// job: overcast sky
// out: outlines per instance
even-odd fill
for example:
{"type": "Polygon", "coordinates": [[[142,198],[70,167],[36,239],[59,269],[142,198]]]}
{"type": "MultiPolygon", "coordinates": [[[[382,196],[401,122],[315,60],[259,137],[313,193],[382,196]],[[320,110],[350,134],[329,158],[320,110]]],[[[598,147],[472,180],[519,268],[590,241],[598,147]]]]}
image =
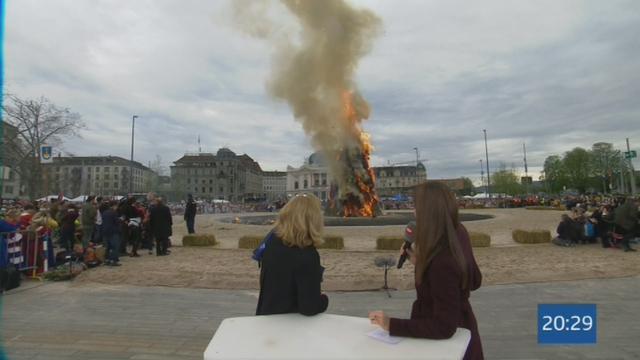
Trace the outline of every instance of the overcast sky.
{"type": "MultiPolygon", "coordinates": [[[[364,124],[374,143],[373,165],[414,161],[417,146],[431,178],[468,176],[477,181],[480,175],[479,159],[484,159],[483,128],[488,132],[490,162],[494,169],[501,161],[523,172],[522,145],[526,141],[530,171],[536,178],[546,156],[604,140],[622,149],[628,136],[637,150],[640,144],[640,1],[627,1],[421,1],[353,0],[354,6],[370,8],[384,21],[384,31],[356,70],[359,89],[372,105],[372,117],[364,124]]],[[[7,2],[5,53],[6,91],[25,98],[43,96],[82,115],[87,125],[80,139],[67,140],[63,151],[79,155],[115,155],[129,158],[131,118],[136,113],[136,160],[146,163],[160,155],[166,167],[186,152],[198,151],[197,137],[201,136],[202,150],[214,152],[222,145],[255,158],[265,170],[284,170],[287,165],[299,166],[313,149],[287,106],[268,97],[264,87],[270,72],[272,49],[265,43],[249,37],[232,26],[229,1],[17,0],[7,2]]],[[[288,14],[275,11],[285,21],[288,14]]]]}

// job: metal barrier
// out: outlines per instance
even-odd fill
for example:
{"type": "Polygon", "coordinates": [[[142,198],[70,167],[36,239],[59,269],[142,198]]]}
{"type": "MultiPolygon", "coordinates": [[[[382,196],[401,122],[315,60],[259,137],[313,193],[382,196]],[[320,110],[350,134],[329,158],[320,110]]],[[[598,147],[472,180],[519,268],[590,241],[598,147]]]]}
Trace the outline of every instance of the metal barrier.
{"type": "Polygon", "coordinates": [[[20,231],[0,233],[0,268],[11,266],[15,266],[17,270],[23,272],[31,272],[31,278],[37,278],[39,273],[48,271],[48,250],[46,235],[42,236],[33,230],[20,230],[20,231]]]}

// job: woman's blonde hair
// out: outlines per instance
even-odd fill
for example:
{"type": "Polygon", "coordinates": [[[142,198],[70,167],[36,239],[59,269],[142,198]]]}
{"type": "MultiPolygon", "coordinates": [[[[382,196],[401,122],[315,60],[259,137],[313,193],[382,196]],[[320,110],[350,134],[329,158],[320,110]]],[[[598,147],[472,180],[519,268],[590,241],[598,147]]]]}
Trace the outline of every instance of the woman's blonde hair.
{"type": "Polygon", "coordinates": [[[280,238],[284,244],[291,247],[296,246],[302,248],[309,246],[319,246],[322,242],[323,227],[324,223],[320,200],[315,196],[311,194],[302,194],[296,196],[285,205],[280,211],[275,227],[276,233],[280,238]]]}

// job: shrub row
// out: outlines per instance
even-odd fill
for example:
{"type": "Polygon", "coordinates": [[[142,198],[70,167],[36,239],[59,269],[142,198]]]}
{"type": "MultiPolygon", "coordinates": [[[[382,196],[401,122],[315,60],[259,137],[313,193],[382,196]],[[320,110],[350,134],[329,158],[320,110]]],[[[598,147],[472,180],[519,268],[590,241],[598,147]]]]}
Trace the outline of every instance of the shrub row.
{"type": "Polygon", "coordinates": [[[564,211],[565,209],[565,207],[564,206],[560,207],[542,206],[529,206],[524,209],[529,210],[543,210],[560,211],[564,211]]]}

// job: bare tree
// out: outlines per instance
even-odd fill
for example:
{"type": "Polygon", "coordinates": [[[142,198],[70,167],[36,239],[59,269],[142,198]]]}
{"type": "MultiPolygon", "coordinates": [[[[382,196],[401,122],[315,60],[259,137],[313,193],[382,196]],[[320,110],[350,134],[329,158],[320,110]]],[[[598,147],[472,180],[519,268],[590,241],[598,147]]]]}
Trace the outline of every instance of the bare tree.
{"type": "Polygon", "coordinates": [[[40,162],[40,146],[45,144],[55,146],[61,145],[64,137],[73,136],[79,136],[79,130],[85,127],[80,115],[71,111],[67,108],[60,108],[44,97],[37,99],[22,99],[14,95],[5,95],[6,100],[2,107],[3,119],[17,129],[17,137],[6,139],[5,148],[7,163],[12,164],[26,186],[26,192],[32,199],[42,195],[42,168],[40,162]]]}

